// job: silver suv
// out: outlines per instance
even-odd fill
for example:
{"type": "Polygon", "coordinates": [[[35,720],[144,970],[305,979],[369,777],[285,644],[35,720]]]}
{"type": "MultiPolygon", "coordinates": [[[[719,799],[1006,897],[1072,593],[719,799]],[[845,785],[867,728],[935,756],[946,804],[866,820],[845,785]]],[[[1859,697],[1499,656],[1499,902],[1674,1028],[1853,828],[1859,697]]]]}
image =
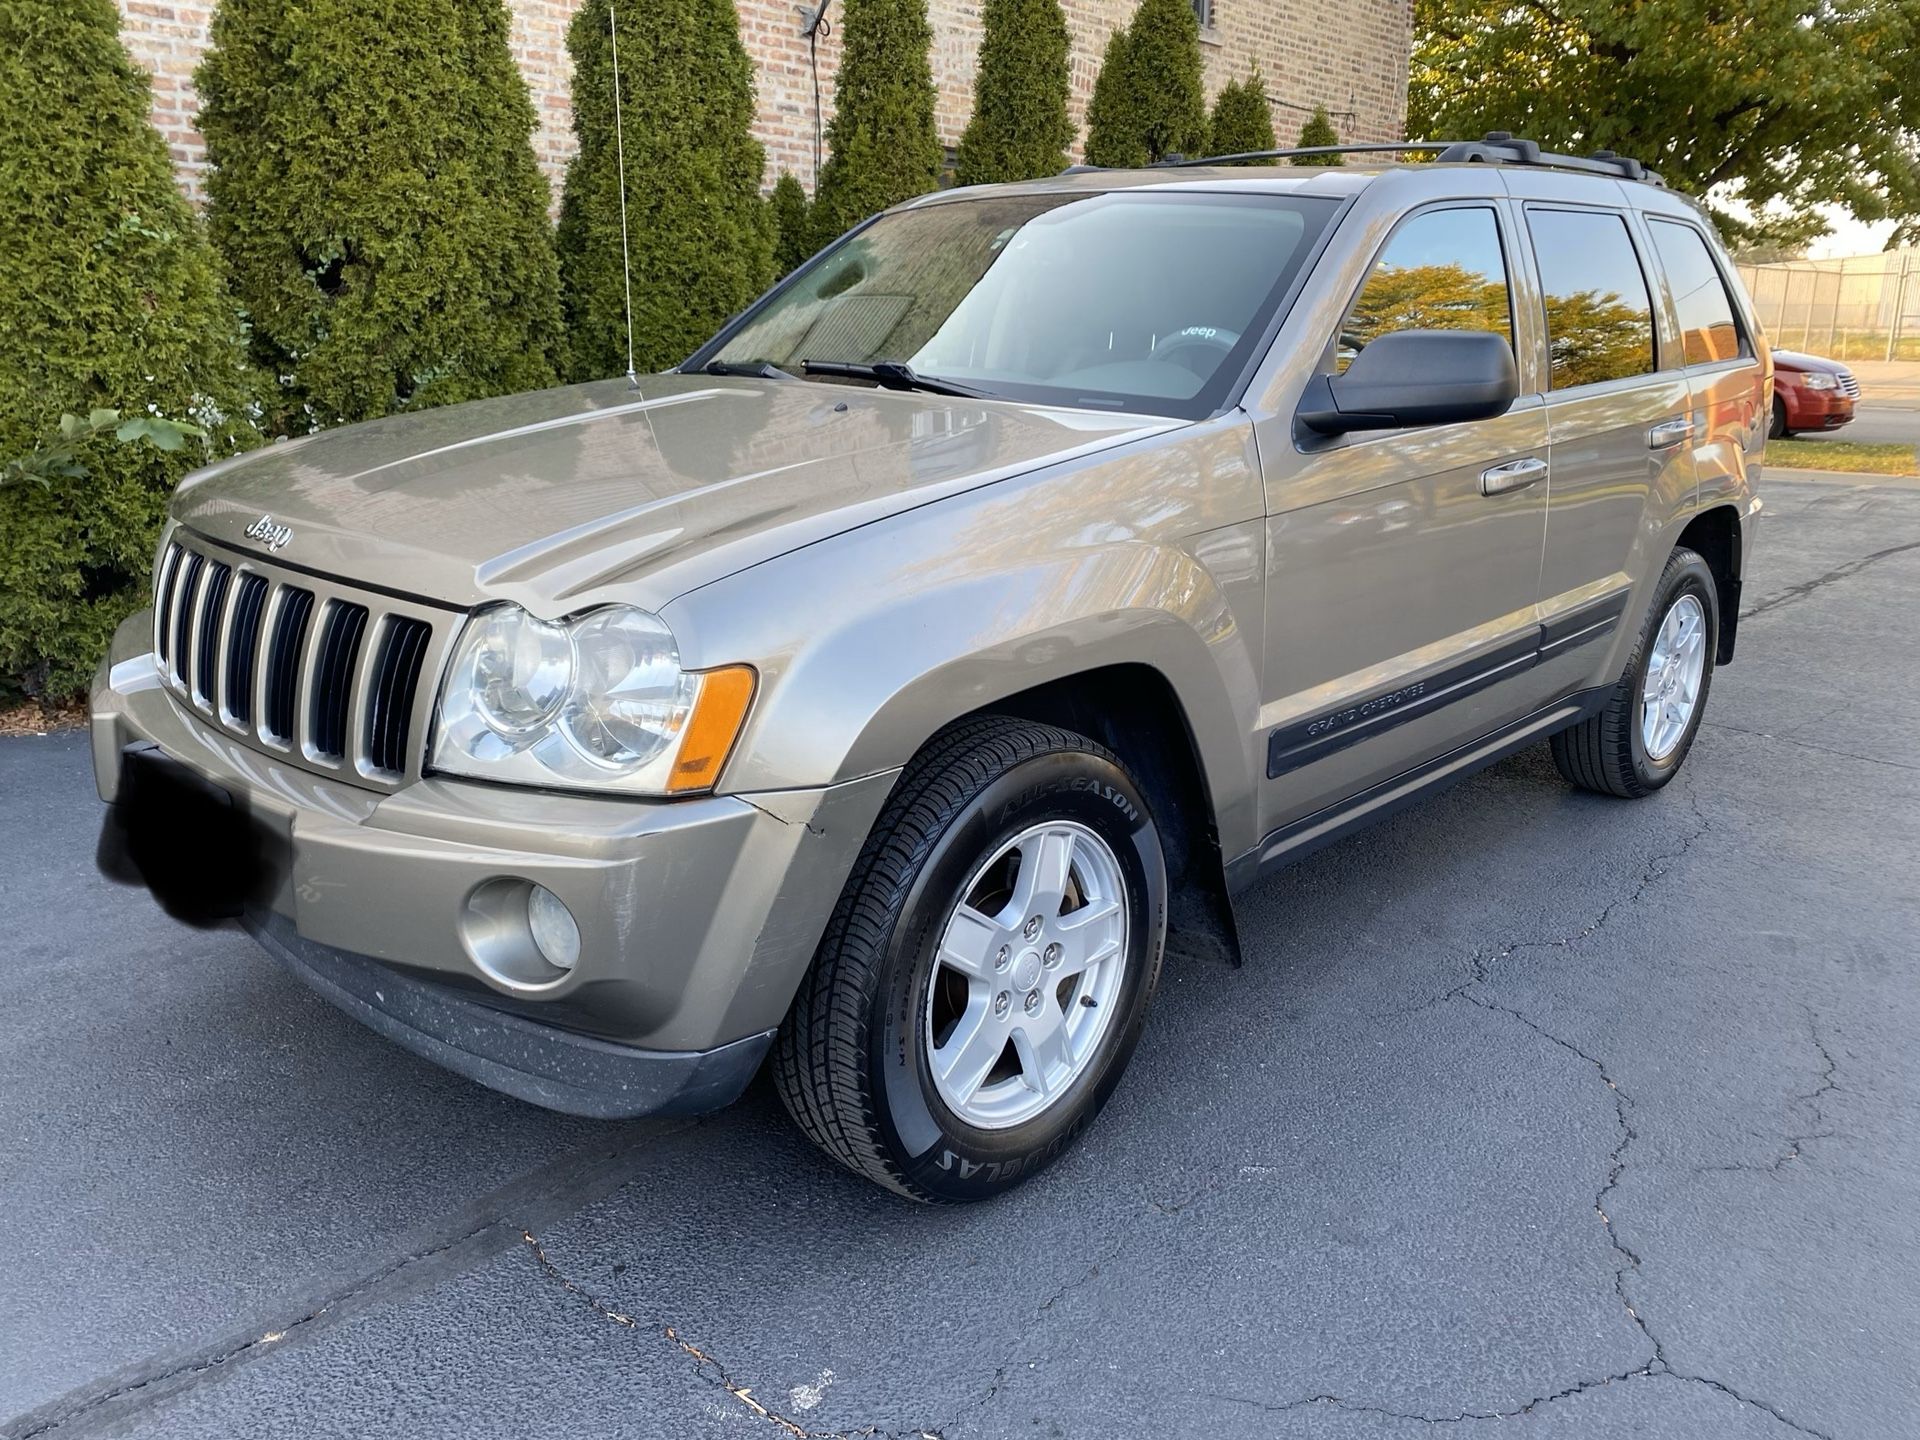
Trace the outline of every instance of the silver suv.
{"type": "Polygon", "coordinates": [[[1648,796],[1672,779],[1696,734],[1715,664],[1730,660],[1771,402],[1767,345],[1702,212],[1626,160],[1560,158],[1501,136],[1439,149],[1433,161],[1330,168],[1179,166],[938,193],[881,215],[807,263],[676,370],[340,428],[207,469],[180,487],[156,559],[153,606],[119,630],[92,697],[105,867],[192,921],[237,916],[271,954],[343,1009],[416,1053],[532,1103],[603,1118],[715,1108],[735,1098],[764,1064],[800,1128],[843,1165],[911,1197],[955,1201],[997,1193],[1055,1159],[1109,1098],[1138,1039],[1165,952],[1238,959],[1231,898],[1276,868],[1520,747],[1545,740],[1571,783],[1614,796],[1648,796]]]}

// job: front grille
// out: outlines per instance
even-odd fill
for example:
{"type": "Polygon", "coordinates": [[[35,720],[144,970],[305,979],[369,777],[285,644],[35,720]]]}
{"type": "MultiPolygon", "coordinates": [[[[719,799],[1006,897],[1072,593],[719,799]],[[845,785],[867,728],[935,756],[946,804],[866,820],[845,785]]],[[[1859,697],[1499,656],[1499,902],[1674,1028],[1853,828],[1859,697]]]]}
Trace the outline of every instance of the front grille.
{"type": "Polygon", "coordinates": [[[1841,369],[1837,376],[1839,386],[1842,392],[1850,398],[1857,400],[1860,394],[1860,387],[1856,378],[1850,370],[1841,369]]]}
{"type": "Polygon", "coordinates": [[[310,769],[386,789],[419,774],[430,687],[421,683],[453,629],[451,612],[346,587],[216,547],[176,529],[162,556],[155,580],[154,645],[159,667],[176,696],[226,730],[310,769]]]}

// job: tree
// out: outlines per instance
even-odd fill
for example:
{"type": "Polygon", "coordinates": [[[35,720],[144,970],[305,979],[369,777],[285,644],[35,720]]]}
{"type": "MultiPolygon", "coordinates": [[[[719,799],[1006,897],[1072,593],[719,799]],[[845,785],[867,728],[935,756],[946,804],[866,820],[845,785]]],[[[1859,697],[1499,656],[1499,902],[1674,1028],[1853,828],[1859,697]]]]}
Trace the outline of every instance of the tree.
{"type": "Polygon", "coordinates": [[[800,181],[790,173],[782,172],[769,199],[769,203],[775,234],[775,269],[778,276],[784,276],[798,267],[813,254],[813,221],[810,204],[800,181]]]}
{"type": "Polygon", "coordinates": [[[1129,28],[1128,69],[1140,135],[1152,162],[1174,155],[1197,156],[1205,143],[1207,120],[1198,22],[1191,0],[1143,0],[1129,28]]]}
{"type": "Polygon", "coordinates": [[[501,0],[223,0],[211,24],[211,48],[196,77],[210,162],[208,224],[249,322],[255,358],[281,384],[273,426],[290,431],[553,384],[563,350],[547,187],[532,152],[533,107],[508,49],[508,16],[501,0]]]}
{"type": "Polygon", "coordinates": [[[826,134],[829,155],[818,182],[814,208],[816,240],[824,244],[877,212],[937,187],[944,154],[935,125],[935,91],[928,57],[932,38],[925,0],[846,0],[842,14],[843,53],[835,84],[835,109],[826,134]]]}
{"type": "Polygon", "coordinates": [[[1134,123],[1134,101],[1129,61],[1130,32],[1123,26],[1110,34],[1086,113],[1088,136],[1085,154],[1088,164],[1117,168],[1133,168],[1149,163],[1145,145],[1134,123]]]}
{"type": "Polygon", "coordinates": [[[237,314],[221,289],[215,257],[176,184],[166,145],[149,124],[150,83],[121,46],[113,0],[0,0],[0,132],[13,137],[0,154],[0,453],[9,483],[0,489],[0,696],[66,697],[87,681],[117,623],[141,602],[168,493],[188,467],[253,442],[252,393],[237,314]],[[156,429],[155,413],[181,423],[156,429]]]}
{"type": "Polygon", "coordinates": [[[1069,31],[1059,0],[986,0],[983,16],[984,31],[975,81],[974,113],[958,144],[957,181],[963,185],[1039,178],[1059,173],[1065,166],[1074,131],[1068,113],[1069,73],[1069,31]]]}
{"type": "Polygon", "coordinates": [[[1602,147],[1641,159],[1681,190],[1713,198],[1722,228],[1741,239],[1799,243],[1827,228],[1813,207],[1836,203],[1863,221],[1897,218],[1914,230],[1920,209],[1920,10],[1906,0],[1864,0],[1839,7],[1773,0],[1723,7],[1692,0],[1646,0],[1624,7],[1593,0],[1417,0],[1409,103],[1412,132],[1470,137],[1491,129],[1506,129],[1556,150],[1586,153],[1602,147]]]}
{"type": "Polygon", "coordinates": [[[1113,166],[1139,166],[1174,156],[1198,156],[1207,140],[1207,122],[1198,23],[1190,0],[1143,0],[1127,29],[1110,37],[1089,109],[1089,163],[1113,166]]]}
{"type": "MultiPolygon", "coordinates": [[[[773,216],[759,194],[766,156],[751,132],[755,109],[751,62],[742,44],[733,0],[642,0],[621,5],[617,13],[635,363],[644,372],[676,365],[775,278],[773,216]]],[[[622,258],[620,169],[608,0],[587,0],[572,20],[567,43],[574,62],[574,127],[580,146],[567,174],[558,232],[564,294],[576,380],[625,372],[627,280],[622,258]]]]}
{"type": "MultiPolygon", "coordinates": [[[[1324,147],[1340,144],[1340,138],[1324,105],[1317,105],[1301,131],[1297,143],[1298,148],[1324,147]]],[[[1344,157],[1337,155],[1294,158],[1295,165],[1345,165],[1344,157]]]]}
{"type": "Polygon", "coordinates": [[[1243,81],[1230,81],[1217,96],[1210,121],[1206,151],[1210,156],[1274,150],[1276,141],[1270,105],[1266,95],[1263,77],[1257,68],[1243,81]]]}

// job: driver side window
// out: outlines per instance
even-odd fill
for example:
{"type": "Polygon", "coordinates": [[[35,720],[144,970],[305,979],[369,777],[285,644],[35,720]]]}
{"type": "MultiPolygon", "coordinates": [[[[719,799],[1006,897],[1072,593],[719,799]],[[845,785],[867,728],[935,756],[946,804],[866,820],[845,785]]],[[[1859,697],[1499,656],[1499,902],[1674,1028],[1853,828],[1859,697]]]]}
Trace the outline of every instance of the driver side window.
{"type": "Polygon", "coordinates": [[[1344,373],[1361,349],[1379,335],[1404,330],[1477,330],[1498,333],[1514,344],[1511,297],[1495,211],[1482,207],[1462,207],[1422,212],[1402,223],[1376,261],[1340,331],[1335,354],[1335,373],[1344,373]]]}

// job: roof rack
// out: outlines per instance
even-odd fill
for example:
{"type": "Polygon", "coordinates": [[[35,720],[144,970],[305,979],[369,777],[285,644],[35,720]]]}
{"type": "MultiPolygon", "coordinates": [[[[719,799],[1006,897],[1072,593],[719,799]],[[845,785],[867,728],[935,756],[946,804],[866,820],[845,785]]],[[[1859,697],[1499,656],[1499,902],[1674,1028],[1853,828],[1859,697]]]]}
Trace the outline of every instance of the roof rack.
{"type": "MultiPolygon", "coordinates": [[[[1196,158],[1168,157],[1152,168],[1184,168],[1261,160],[1290,159],[1353,154],[1431,153],[1437,163],[1483,163],[1521,165],[1607,175],[1664,187],[1664,180],[1637,160],[1602,149],[1586,157],[1544,151],[1537,142],[1518,138],[1505,131],[1490,131],[1478,141],[1418,141],[1333,145],[1244,152],[1196,158]]],[[[1096,169],[1101,167],[1075,166],[1074,170],[1096,169]]]]}

